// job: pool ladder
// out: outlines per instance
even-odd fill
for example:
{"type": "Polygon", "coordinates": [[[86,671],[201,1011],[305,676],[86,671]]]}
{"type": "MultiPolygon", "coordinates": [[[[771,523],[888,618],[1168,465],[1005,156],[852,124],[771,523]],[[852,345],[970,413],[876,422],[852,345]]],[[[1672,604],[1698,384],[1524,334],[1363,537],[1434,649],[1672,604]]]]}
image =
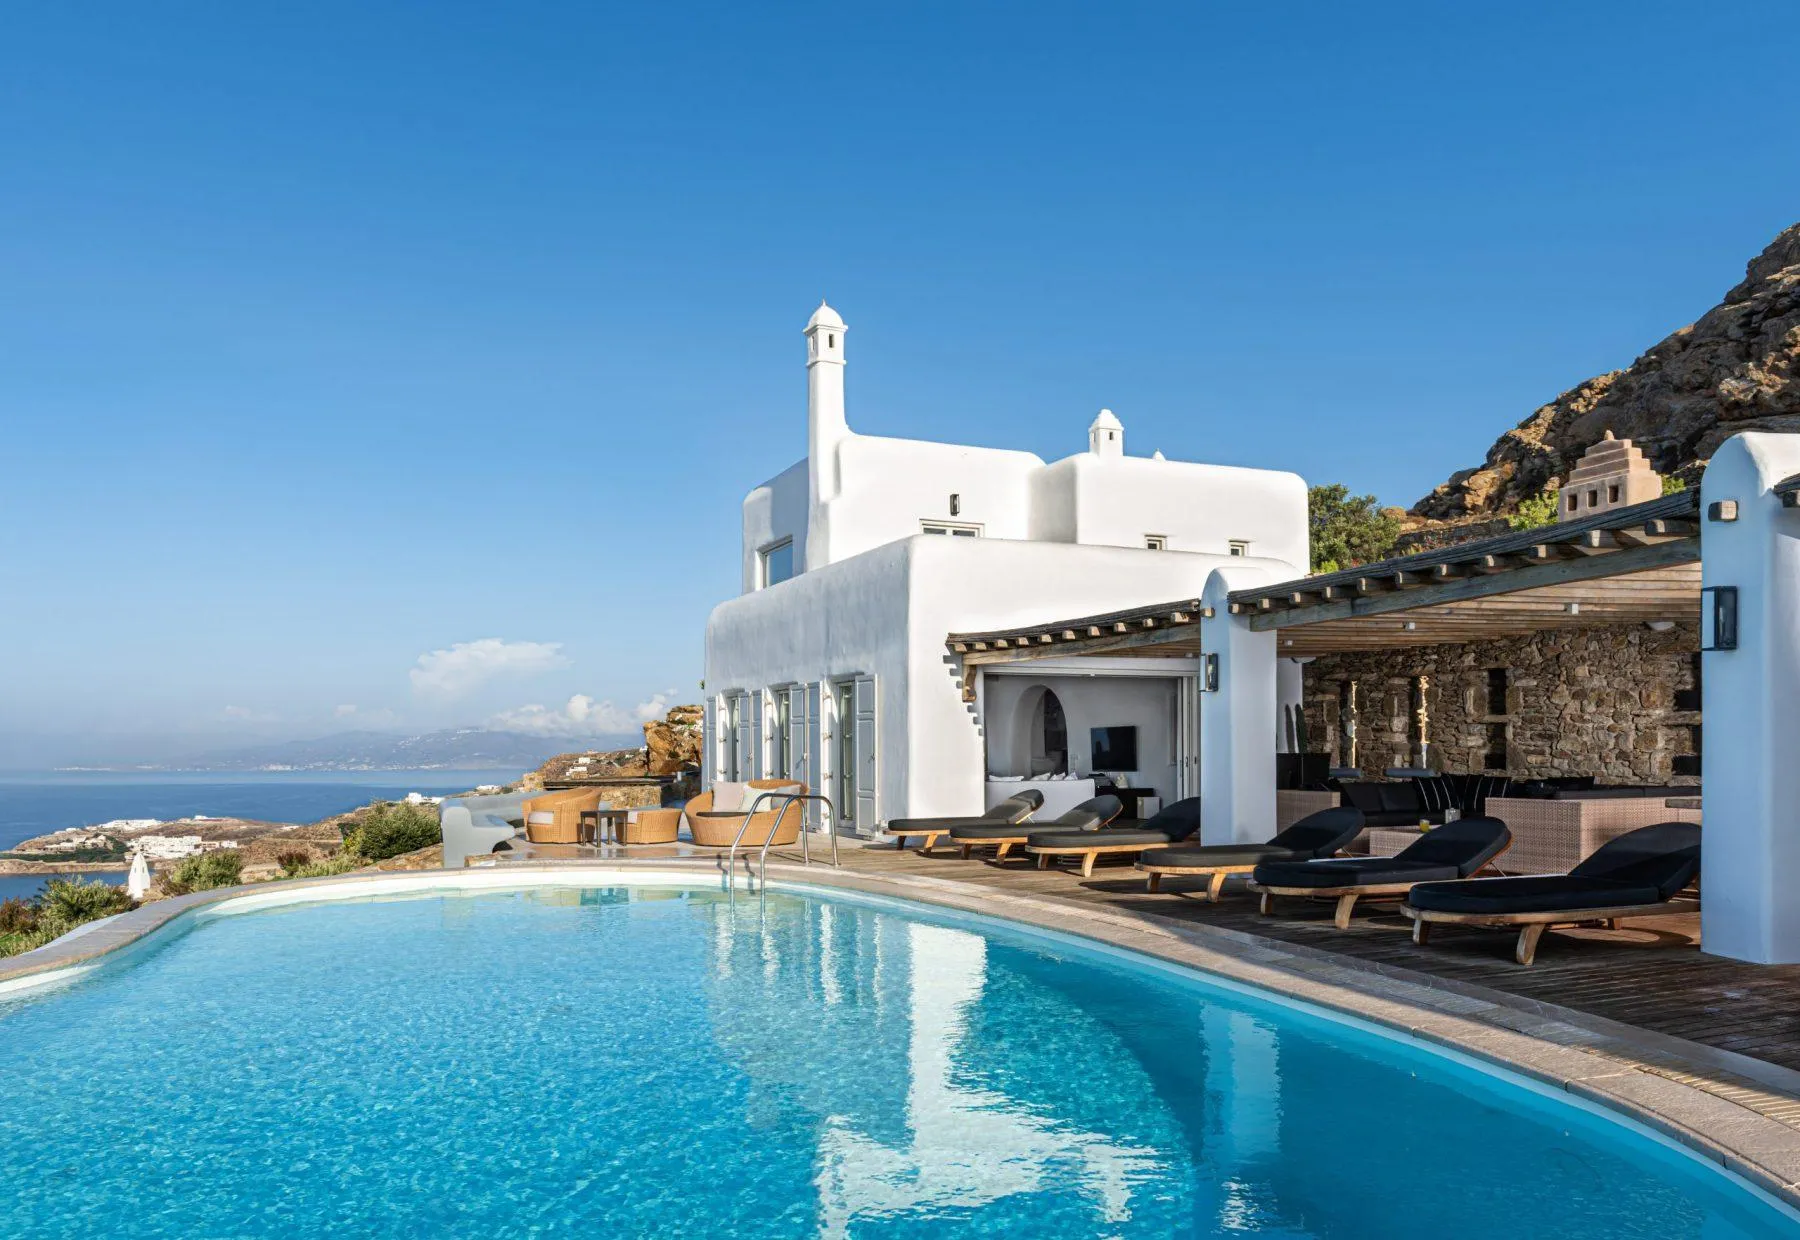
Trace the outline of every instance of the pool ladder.
{"type": "MultiPolygon", "coordinates": [[[[735,873],[735,861],[740,843],[757,810],[765,801],[779,800],[780,806],[762,845],[758,860],[761,871],[760,876],[751,868],[746,850],[747,875],[751,877],[759,888],[765,886],[768,853],[776,831],[789,807],[796,802],[819,802],[825,806],[825,821],[831,842],[831,866],[840,868],[835,809],[829,797],[823,794],[786,793],[766,790],[754,798],[745,812],[744,818],[729,850],[725,882],[730,889],[735,873]]],[[[802,847],[802,865],[810,865],[810,832],[803,817],[799,834],[802,847]]]]}

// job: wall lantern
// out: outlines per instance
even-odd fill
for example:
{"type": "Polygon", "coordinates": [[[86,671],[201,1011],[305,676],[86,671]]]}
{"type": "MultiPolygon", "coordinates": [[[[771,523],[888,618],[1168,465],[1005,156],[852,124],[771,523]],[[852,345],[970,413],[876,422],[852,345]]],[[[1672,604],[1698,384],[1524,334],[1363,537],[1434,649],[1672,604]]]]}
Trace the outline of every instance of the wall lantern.
{"type": "Polygon", "coordinates": [[[1219,688],[1219,657],[1217,653],[1208,653],[1203,656],[1201,680],[1201,690],[1207,692],[1217,692],[1219,688]]]}
{"type": "Polygon", "coordinates": [[[1738,588],[1727,586],[1703,588],[1702,593],[1702,618],[1701,651],[1728,651],[1738,649],[1738,588]],[[1707,595],[1711,596],[1710,607],[1706,602],[1707,595]]]}

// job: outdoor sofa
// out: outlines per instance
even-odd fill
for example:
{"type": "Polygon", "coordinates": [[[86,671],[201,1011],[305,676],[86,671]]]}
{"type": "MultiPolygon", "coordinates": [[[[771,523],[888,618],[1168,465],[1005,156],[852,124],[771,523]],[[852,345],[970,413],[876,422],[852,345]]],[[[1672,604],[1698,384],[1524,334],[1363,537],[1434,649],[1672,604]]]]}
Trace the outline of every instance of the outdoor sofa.
{"type": "Polygon", "coordinates": [[[1044,803],[1043,793],[1035,789],[1026,789],[1004,799],[979,816],[903,819],[891,820],[884,829],[887,834],[894,836],[896,849],[903,849],[908,838],[924,837],[920,850],[922,855],[930,855],[938,838],[956,827],[1014,825],[1027,821],[1044,803]]]}
{"type": "Polygon", "coordinates": [[[1364,828],[1364,813],[1351,805],[1314,812],[1287,828],[1263,844],[1227,844],[1153,849],[1140,854],[1136,867],[1147,875],[1147,891],[1158,892],[1164,875],[1207,877],[1209,901],[1217,903],[1227,877],[1251,872],[1260,864],[1273,861],[1305,861],[1332,856],[1349,845],[1364,828]]]}
{"type": "Polygon", "coordinates": [[[1101,795],[1083,802],[1056,818],[1034,828],[1019,824],[981,824],[951,828],[949,833],[952,840],[960,845],[962,859],[968,859],[976,847],[995,846],[995,861],[1003,861],[1014,846],[1023,846],[1035,829],[1094,830],[1118,818],[1123,808],[1121,800],[1113,795],[1101,795]]]}
{"type": "Polygon", "coordinates": [[[791,792],[803,795],[809,790],[803,782],[781,779],[760,779],[741,783],[721,781],[686,803],[683,810],[693,844],[705,847],[728,847],[738,840],[745,846],[762,846],[767,840],[775,845],[792,844],[797,840],[805,815],[800,804],[784,804],[778,799],[765,800],[746,826],[746,812],[763,792],[791,792]]]}
{"type": "Polygon", "coordinates": [[[1699,875],[1702,828],[1690,823],[1666,822],[1636,829],[1610,840],[1566,874],[1522,876],[1417,884],[1409,893],[1401,911],[1414,920],[1413,942],[1424,945],[1434,922],[1520,929],[1514,955],[1519,965],[1531,965],[1541,936],[1552,926],[1600,922],[1610,924],[1620,918],[1666,912],[1670,901],[1699,875]]]}
{"type": "Polygon", "coordinates": [[[1094,830],[1048,829],[1031,833],[1027,838],[1026,850],[1038,858],[1038,869],[1048,869],[1063,857],[1079,857],[1081,876],[1090,876],[1096,861],[1100,855],[1139,854],[1148,849],[1168,846],[1192,838],[1200,828],[1200,797],[1174,801],[1147,820],[1120,821],[1094,830]]]}
{"type": "Polygon", "coordinates": [[[1251,889],[1261,895],[1260,912],[1271,915],[1275,896],[1289,896],[1336,899],[1336,928],[1347,929],[1356,902],[1364,897],[1403,895],[1420,882],[1467,879],[1507,849],[1511,836],[1506,824],[1495,818],[1479,817],[1464,819],[1424,832],[1419,839],[1393,857],[1348,857],[1306,861],[1274,861],[1260,863],[1253,868],[1251,889]]]}

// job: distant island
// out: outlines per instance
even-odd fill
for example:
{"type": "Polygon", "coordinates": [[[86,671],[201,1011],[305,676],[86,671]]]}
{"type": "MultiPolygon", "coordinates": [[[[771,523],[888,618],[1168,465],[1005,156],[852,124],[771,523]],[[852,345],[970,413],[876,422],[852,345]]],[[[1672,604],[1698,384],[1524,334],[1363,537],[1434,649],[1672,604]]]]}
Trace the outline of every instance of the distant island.
{"type": "MultiPolygon", "coordinates": [[[[570,739],[477,728],[461,728],[413,736],[354,730],[314,739],[282,742],[198,754],[177,760],[125,767],[67,766],[61,770],[199,771],[210,772],[355,772],[382,771],[530,769],[571,748],[570,739]]],[[[643,743],[640,736],[597,736],[589,742],[599,749],[643,743]]]]}

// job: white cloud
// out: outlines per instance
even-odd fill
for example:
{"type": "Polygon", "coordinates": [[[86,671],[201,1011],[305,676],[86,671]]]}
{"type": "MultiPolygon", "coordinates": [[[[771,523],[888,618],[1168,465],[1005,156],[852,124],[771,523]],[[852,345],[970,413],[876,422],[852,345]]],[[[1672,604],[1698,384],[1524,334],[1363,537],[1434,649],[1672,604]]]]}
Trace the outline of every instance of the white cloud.
{"type": "Polygon", "coordinates": [[[334,710],[334,716],[338,718],[346,718],[357,714],[359,707],[353,704],[338,705],[334,710]]]}
{"type": "Polygon", "coordinates": [[[443,696],[461,695],[497,677],[532,674],[566,667],[570,663],[561,653],[561,643],[545,643],[489,638],[457,643],[446,649],[433,650],[421,655],[409,673],[414,690],[421,693],[443,696]]]}
{"type": "Polygon", "coordinates": [[[494,715],[487,723],[491,728],[550,736],[584,736],[632,733],[638,731],[644,722],[662,718],[668,711],[674,689],[655,694],[649,699],[628,708],[618,706],[610,701],[596,701],[588,695],[576,694],[561,708],[551,709],[539,704],[528,705],[494,715]]]}
{"type": "Polygon", "coordinates": [[[278,716],[270,713],[256,711],[250,708],[234,705],[226,705],[221,712],[221,718],[234,722],[267,723],[278,721],[278,716]]]}

